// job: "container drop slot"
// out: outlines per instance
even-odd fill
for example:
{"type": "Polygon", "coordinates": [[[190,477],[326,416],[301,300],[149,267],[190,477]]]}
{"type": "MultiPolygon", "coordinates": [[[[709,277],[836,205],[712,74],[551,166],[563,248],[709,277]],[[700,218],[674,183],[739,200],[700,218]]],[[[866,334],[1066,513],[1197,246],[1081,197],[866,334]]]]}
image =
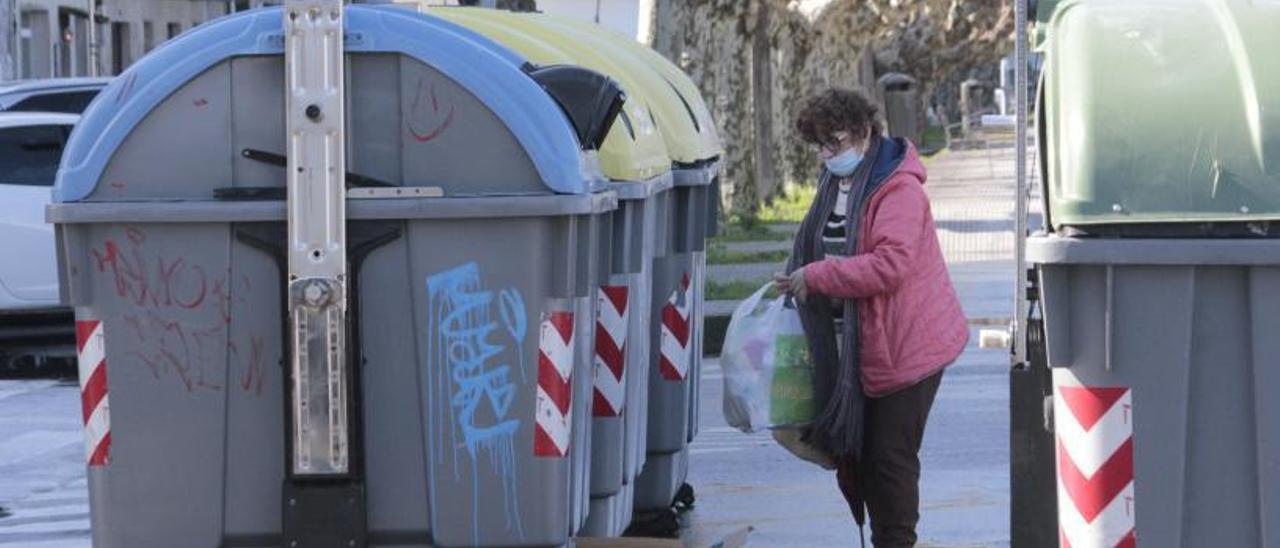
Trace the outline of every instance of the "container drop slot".
{"type": "Polygon", "coordinates": [[[626,96],[620,86],[613,80],[601,74],[580,67],[563,65],[555,65],[533,69],[528,75],[539,83],[564,111],[576,131],[580,143],[585,150],[598,150],[622,109],[626,96]]]}

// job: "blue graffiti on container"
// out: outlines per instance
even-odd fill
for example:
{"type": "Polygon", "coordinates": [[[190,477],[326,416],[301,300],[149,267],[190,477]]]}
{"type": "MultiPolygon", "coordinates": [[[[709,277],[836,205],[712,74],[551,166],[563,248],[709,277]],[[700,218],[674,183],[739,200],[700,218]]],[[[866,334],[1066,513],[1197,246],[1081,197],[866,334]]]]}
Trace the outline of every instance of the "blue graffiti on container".
{"type": "Polygon", "coordinates": [[[496,293],[483,287],[480,270],[476,263],[467,264],[427,277],[428,311],[427,363],[428,451],[432,469],[428,471],[433,512],[441,512],[435,501],[435,486],[443,478],[433,475],[435,462],[452,461],[454,484],[463,482],[463,469],[469,469],[472,492],[472,534],[474,544],[479,544],[481,457],[488,461],[488,470],[502,482],[501,505],[507,517],[507,528],[523,540],[524,534],[519,508],[515,442],[521,421],[510,413],[518,391],[512,377],[512,366],[503,360],[514,352],[520,374],[524,378],[522,350],[527,333],[527,314],[522,296],[516,289],[504,289],[496,293]],[[463,457],[469,459],[469,465],[458,466],[463,457]]]}

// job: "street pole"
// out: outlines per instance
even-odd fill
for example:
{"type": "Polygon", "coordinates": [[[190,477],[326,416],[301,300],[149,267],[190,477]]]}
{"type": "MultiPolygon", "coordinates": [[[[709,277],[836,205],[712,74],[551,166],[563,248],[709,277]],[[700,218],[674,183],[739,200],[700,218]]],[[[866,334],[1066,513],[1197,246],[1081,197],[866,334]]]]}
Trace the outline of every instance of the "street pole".
{"type": "Polygon", "coordinates": [[[20,54],[18,48],[20,40],[18,33],[20,24],[14,0],[0,0],[0,81],[18,78],[18,66],[20,54]]]}
{"type": "Polygon", "coordinates": [[[96,15],[96,4],[97,0],[88,0],[88,49],[87,56],[89,60],[89,66],[88,75],[91,77],[98,77],[100,72],[99,69],[99,63],[100,49],[97,41],[98,39],[96,15]]]}
{"type": "Polygon", "coordinates": [[[1028,59],[1027,13],[1029,0],[1015,0],[1015,112],[1016,124],[1015,145],[1016,212],[1015,247],[1015,313],[1012,326],[1013,342],[1013,363],[1015,367],[1025,366],[1027,359],[1027,323],[1028,309],[1027,292],[1028,286],[1025,244],[1027,240],[1029,187],[1027,173],[1027,151],[1028,107],[1027,103],[1028,59]]]}

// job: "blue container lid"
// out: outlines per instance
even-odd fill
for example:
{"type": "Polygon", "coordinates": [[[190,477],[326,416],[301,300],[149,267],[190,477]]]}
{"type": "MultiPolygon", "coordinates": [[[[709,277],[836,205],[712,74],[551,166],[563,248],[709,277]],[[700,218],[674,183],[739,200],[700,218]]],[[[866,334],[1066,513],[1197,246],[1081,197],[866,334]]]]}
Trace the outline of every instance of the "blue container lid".
{"type": "MultiPolygon", "coordinates": [[[[527,152],[543,182],[553,192],[565,194],[587,194],[598,182],[585,162],[573,128],[556,102],[522,70],[528,62],[516,53],[476,33],[442,19],[392,6],[352,5],[345,8],[346,52],[397,53],[419,60],[457,82],[493,111],[527,152]]],[[[254,55],[284,55],[283,8],[273,7],[232,14],[198,27],[160,47],[116,78],[93,102],[76,127],[66,147],[53,192],[54,202],[77,202],[91,195],[117,148],[146,116],[170,95],[208,69],[232,57],[254,55]]]]}

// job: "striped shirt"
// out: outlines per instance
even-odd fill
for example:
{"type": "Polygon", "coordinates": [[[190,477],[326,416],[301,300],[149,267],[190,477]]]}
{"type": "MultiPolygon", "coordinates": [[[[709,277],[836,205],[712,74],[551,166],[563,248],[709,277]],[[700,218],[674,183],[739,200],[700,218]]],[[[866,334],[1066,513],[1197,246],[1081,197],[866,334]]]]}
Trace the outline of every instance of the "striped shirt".
{"type": "Polygon", "coordinates": [[[823,229],[822,237],[825,255],[829,257],[841,257],[846,256],[846,243],[848,231],[848,201],[853,182],[851,178],[838,179],[839,191],[835,205],[823,229]]]}

